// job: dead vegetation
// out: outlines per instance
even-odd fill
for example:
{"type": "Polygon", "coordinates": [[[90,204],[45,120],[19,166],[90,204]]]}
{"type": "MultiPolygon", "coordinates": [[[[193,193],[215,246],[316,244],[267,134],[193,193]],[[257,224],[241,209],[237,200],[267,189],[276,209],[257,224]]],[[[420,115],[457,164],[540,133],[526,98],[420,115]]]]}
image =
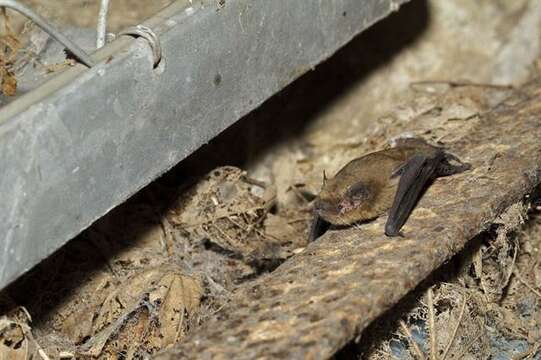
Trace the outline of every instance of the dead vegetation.
{"type": "Polygon", "coordinates": [[[41,55],[47,45],[49,40],[49,36],[31,23],[30,21],[21,22],[19,18],[11,11],[6,10],[6,8],[0,8],[0,17],[2,26],[0,28],[0,105],[2,101],[1,95],[8,97],[14,97],[20,94],[20,81],[26,71],[31,72],[36,70],[41,73],[45,74],[57,72],[75,64],[74,59],[66,59],[59,63],[55,63],[47,64],[42,61],[41,55]],[[14,17],[20,21],[14,21],[14,17]]]}
{"type": "MultiPolygon", "coordinates": [[[[63,56],[65,59],[60,60],[63,54],[47,54],[44,59],[45,51],[52,41],[46,33],[42,31],[24,16],[10,9],[0,8],[0,104],[7,103],[10,99],[2,99],[1,96],[12,97],[20,94],[20,84],[25,72],[36,72],[42,76],[52,73],[56,73],[69,67],[74,66],[76,62],[68,56],[63,56]],[[47,57],[55,59],[51,62],[47,57]]],[[[76,26],[95,28],[99,5],[99,1],[73,0],[68,2],[33,0],[20,0],[21,3],[30,7],[45,18],[49,23],[58,28],[78,43],[82,41],[79,34],[74,35],[68,32],[76,26]]],[[[142,3],[138,0],[118,0],[111,2],[111,7],[108,31],[117,32],[123,28],[140,22],[170,4],[171,0],[150,1],[142,3]]],[[[27,83],[26,87],[36,87],[31,83],[38,81],[31,76],[24,79],[27,83]]]]}
{"type": "Polygon", "coordinates": [[[387,314],[370,326],[356,345],[352,344],[343,354],[355,352],[363,359],[480,359],[491,358],[514,359],[534,359],[539,354],[541,338],[541,298],[539,272],[539,248],[541,244],[541,222],[538,193],[531,206],[517,205],[511,208],[490,231],[482,234],[475,239],[466,251],[440,269],[417,291],[397,307],[402,313],[387,314]]]}
{"type": "Polygon", "coordinates": [[[237,168],[228,166],[215,169],[189,191],[178,199],[166,215],[166,220],[182,233],[192,243],[205,243],[207,247],[214,247],[216,251],[221,252],[250,264],[262,264],[266,261],[282,260],[292,255],[294,251],[305,244],[304,236],[297,236],[304,233],[309,216],[308,207],[305,216],[295,221],[276,213],[274,209],[276,205],[276,190],[272,186],[250,178],[245,172],[237,168]]]}
{"type": "MultiPolygon", "coordinates": [[[[406,68],[421,66],[411,52],[391,61],[383,71],[367,76],[365,88],[356,88],[342,98],[332,101],[303,134],[268,149],[254,161],[242,163],[242,168],[227,165],[229,158],[214,169],[206,167],[190,184],[181,176],[194,170],[172,172],[183,180],[162,179],[104,218],[17,283],[3,294],[0,323],[0,359],[61,359],[78,358],[135,359],[145,357],[180,341],[223,307],[239,285],[257,278],[303,250],[310,217],[310,202],[320,186],[323,169],[332,174],[349,159],[382,146],[397,136],[419,135],[433,142],[451,142],[473,128],[481,116],[517,90],[513,87],[486,85],[492,77],[476,78],[479,83],[456,81],[411,81],[397,103],[395,93],[382,91],[386,83],[402,83],[406,68]],[[370,126],[359,118],[363,116],[370,120],[370,126]],[[383,92],[385,100],[377,101],[383,92]]],[[[539,353],[541,340],[541,269],[539,262],[541,223],[536,193],[522,204],[517,204],[486,233],[480,235],[464,253],[440,270],[403,304],[391,310],[392,314],[376,322],[354,343],[347,346],[336,358],[398,359],[478,359],[503,354],[519,359],[533,358],[539,353]]],[[[288,91],[290,98],[275,100],[271,114],[258,114],[266,122],[284,116],[283,124],[319,112],[306,104],[314,94],[305,89],[315,89],[317,102],[319,79],[314,74],[304,87],[288,91]]],[[[13,34],[1,38],[0,69],[3,93],[7,95],[16,90],[15,59],[22,45],[13,34]]],[[[494,27],[509,29],[509,23],[518,23],[528,3],[507,5],[509,17],[494,27]]],[[[475,60],[450,74],[465,73],[471,79],[486,56],[470,55],[475,60]]],[[[257,137],[242,143],[244,153],[253,151],[257,137]]],[[[358,51],[341,56],[355,68],[358,51]]],[[[436,40],[428,34],[417,50],[421,52],[436,40]]],[[[441,59],[440,76],[448,69],[441,59]]],[[[245,127],[263,126],[262,121],[245,127]]],[[[228,146],[237,139],[230,135],[228,146]]],[[[218,144],[213,151],[220,153],[218,144]]]]}
{"type": "MultiPolygon", "coordinates": [[[[310,216],[310,187],[294,179],[277,181],[284,174],[280,164],[290,169],[290,163],[277,160],[271,168],[272,183],[253,179],[247,172],[232,166],[219,167],[183,187],[170,186],[165,179],[149,188],[86,231],[79,239],[25,277],[8,296],[0,350],[11,356],[43,352],[54,359],[62,356],[137,359],[168,348],[226,305],[237,286],[256,278],[304,249],[310,216]],[[27,289],[36,289],[37,296],[28,298],[27,289]],[[42,314],[32,323],[27,313],[42,314]]],[[[537,194],[523,204],[516,204],[496,221],[489,232],[482,234],[452,267],[446,267],[444,279],[433,279],[428,292],[406,311],[394,310],[402,316],[395,327],[376,323],[371,331],[365,332],[359,344],[348,346],[354,355],[372,359],[403,357],[449,359],[493,354],[498,338],[529,344],[532,356],[537,352],[540,280],[536,278],[540,232],[536,230],[537,194]],[[524,226],[530,202],[534,202],[529,215],[534,219],[524,226]]],[[[508,95],[515,92],[514,88],[464,85],[422,95],[417,91],[416,102],[399,107],[375,123],[369,141],[356,146],[370,148],[407,131],[434,141],[468,132],[479,117],[508,95]]],[[[296,176],[300,178],[316,178],[319,168],[312,150],[299,156],[296,176]]],[[[339,153],[347,157],[352,148],[346,147],[339,153]]]]}
{"type": "Polygon", "coordinates": [[[15,69],[19,51],[22,47],[21,42],[16,34],[11,27],[7,13],[5,8],[2,8],[0,12],[4,26],[3,33],[0,37],[0,89],[1,93],[7,96],[13,96],[16,94],[17,86],[17,80],[15,74],[16,70],[15,69]]]}
{"type": "Polygon", "coordinates": [[[25,358],[26,354],[44,350],[51,358],[59,358],[61,353],[81,357],[116,358],[134,359],[166,348],[182,339],[185,334],[226,303],[230,292],[239,284],[275,267],[305,244],[306,216],[300,219],[289,219],[274,213],[275,192],[272,188],[250,178],[237,167],[221,167],[202,178],[188,191],[180,193],[160,216],[158,207],[154,207],[157,195],[150,192],[140,203],[121,208],[114,216],[106,217],[83,235],[80,240],[41,266],[49,274],[43,279],[38,269],[29,277],[31,284],[24,285],[37,288],[40,295],[33,299],[25,298],[27,294],[18,294],[20,301],[10,300],[11,304],[23,301],[31,313],[48,313],[33,329],[40,333],[39,342],[30,336],[30,317],[22,322],[12,315],[4,317],[4,331],[0,333],[0,354],[25,358]],[[74,291],[64,288],[70,283],[74,291]],[[290,239],[301,239],[298,244],[290,239]]]}

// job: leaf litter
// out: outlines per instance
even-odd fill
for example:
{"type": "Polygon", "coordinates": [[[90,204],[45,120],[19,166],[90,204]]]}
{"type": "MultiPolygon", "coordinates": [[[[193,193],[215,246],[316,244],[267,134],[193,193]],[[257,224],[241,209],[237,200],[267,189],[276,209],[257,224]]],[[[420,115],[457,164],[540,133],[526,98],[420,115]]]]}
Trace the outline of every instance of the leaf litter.
{"type": "MultiPolygon", "coordinates": [[[[30,322],[14,322],[13,315],[4,318],[4,331],[0,332],[1,354],[45,352],[50,358],[72,355],[76,357],[139,359],[173,345],[226,304],[235,287],[273,269],[306,246],[312,194],[309,182],[302,183],[299,178],[316,179],[319,169],[317,152],[312,150],[297,158],[299,177],[273,182],[252,179],[248,172],[233,166],[219,167],[200,177],[190,186],[178,188],[158,184],[147,189],[85,232],[72,246],[68,246],[42,265],[48,271],[42,273],[37,269],[22,280],[26,288],[39,288],[37,299],[22,301],[15,294],[12,303],[24,303],[31,313],[46,313],[31,327],[30,322]]],[[[535,294],[541,281],[532,275],[541,274],[537,264],[524,260],[537,254],[539,236],[526,236],[524,221],[530,215],[534,220],[527,223],[531,233],[537,216],[528,202],[512,207],[474,242],[475,246],[457,261],[454,279],[449,275],[430,288],[430,302],[426,292],[417,296],[418,304],[404,313],[395,330],[384,325],[381,331],[372,330],[378,340],[367,345],[367,331],[362,335],[360,356],[372,359],[400,357],[429,358],[432,351],[439,358],[472,358],[476,354],[490,354],[495,335],[516,339],[535,346],[540,330],[537,325],[539,295],[535,294]]],[[[404,136],[403,124],[411,123],[407,128],[410,133],[435,138],[445,137],[449,118],[476,121],[475,115],[490,107],[482,99],[483,89],[477,89],[476,96],[464,97],[471,89],[459,89],[424,98],[423,111],[408,111],[403,107],[374,123],[370,142],[359,146],[369,148],[397,136],[404,136]],[[461,100],[469,106],[460,110],[446,110],[446,103],[458,109],[461,100]],[[432,114],[430,122],[426,117],[427,111],[432,114]],[[470,102],[471,97],[481,102],[470,102]]],[[[280,169],[278,163],[290,168],[286,161],[276,160],[273,170],[280,169]]],[[[276,180],[281,174],[277,171],[269,178],[276,180]]],[[[347,146],[342,156],[352,156],[347,146]]],[[[457,129],[452,126],[448,130],[456,135],[457,129]]]]}
{"type": "MultiPolygon", "coordinates": [[[[310,216],[310,202],[319,189],[324,169],[331,174],[347,161],[364,153],[384,146],[397,137],[420,135],[433,142],[451,142],[472,127],[482,114],[492,108],[516,90],[512,87],[459,82],[430,81],[411,83],[407,98],[392,110],[377,117],[364,132],[347,122],[333,126],[313,126],[301,137],[274,148],[255,164],[238,167],[220,166],[199,177],[189,186],[168,186],[166,180],[151,186],[98,222],[74,241],[20,280],[15,289],[9,289],[1,302],[0,335],[0,358],[79,358],[134,359],[146,357],[177,342],[224,306],[237,285],[255,278],[275,267],[304,248],[310,216]]],[[[504,353],[517,358],[533,358],[539,352],[541,315],[539,304],[541,292],[541,268],[538,263],[541,234],[537,197],[534,193],[524,204],[517,204],[488,230],[473,241],[473,245],[434,276],[435,283],[428,284],[407,301],[392,310],[393,321],[376,322],[337,357],[378,359],[399,358],[476,359],[504,353]]],[[[18,44],[5,40],[12,45],[3,49],[12,54],[18,44]]],[[[347,110],[335,117],[347,117],[347,110]]]]}
{"type": "Polygon", "coordinates": [[[293,220],[276,212],[276,189],[262,182],[249,178],[246,172],[231,166],[215,168],[185,191],[178,192],[174,190],[166,192],[170,201],[159,201],[168,204],[165,208],[153,206],[161,192],[150,190],[128,205],[115,210],[113,215],[104,218],[80,236],[80,240],[42,265],[50,270],[57,267],[57,276],[52,285],[50,279],[40,278],[40,273],[28,275],[29,282],[36,282],[42,292],[39,298],[29,304],[32,312],[47,311],[49,315],[41,319],[36,331],[45,335],[39,338],[49,356],[58,357],[61,349],[77,357],[137,359],[152,354],[181,340],[185,335],[226,303],[235,286],[271,270],[306,245],[307,216],[293,220]],[[74,289],[65,289],[66,282],[73,282],[74,289]]]}

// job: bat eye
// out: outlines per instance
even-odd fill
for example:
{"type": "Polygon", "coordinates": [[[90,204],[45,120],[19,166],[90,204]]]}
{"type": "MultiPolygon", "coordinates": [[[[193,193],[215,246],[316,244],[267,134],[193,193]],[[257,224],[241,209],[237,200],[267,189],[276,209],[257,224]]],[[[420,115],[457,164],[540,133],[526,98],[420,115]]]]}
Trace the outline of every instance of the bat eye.
{"type": "Polygon", "coordinates": [[[351,199],[359,201],[368,198],[369,193],[367,188],[364,184],[360,183],[358,183],[353,185],[348,189],[347,193],[347,197],[351,199]]]}
{"type": "Polygon", "coordinates": [[[336,211],[336,207],[332,204],[328,202],[320,200],[319,200],[314,204],[314,208],[316,211],[320,211],[327,212],[336,211]]]}

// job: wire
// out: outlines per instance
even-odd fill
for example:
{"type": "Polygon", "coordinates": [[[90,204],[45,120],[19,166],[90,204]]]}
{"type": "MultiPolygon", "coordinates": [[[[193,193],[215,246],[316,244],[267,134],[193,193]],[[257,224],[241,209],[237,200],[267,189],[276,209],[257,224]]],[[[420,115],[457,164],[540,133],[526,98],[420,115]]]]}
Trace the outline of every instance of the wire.
{"type": "Polygon", "coordinates": [[[37,25],[54,39],[66,47],[80,62],[89,67],[93,67],[94,63],[93,59],[82,49],[62,33],[49,24],[46,20],[25,6],[14,0],[0,0],[0,7],[4,7],[12,9],[24,15],[33,21],[37,25]]]}
{"type": "Polygon", "coordinates": [[[97,24],[97,31],[96,48],[98,49],[104,46],[106,41],[107,20],[107,16],[109,7],[109,0],[101,0],[97,24]]]}

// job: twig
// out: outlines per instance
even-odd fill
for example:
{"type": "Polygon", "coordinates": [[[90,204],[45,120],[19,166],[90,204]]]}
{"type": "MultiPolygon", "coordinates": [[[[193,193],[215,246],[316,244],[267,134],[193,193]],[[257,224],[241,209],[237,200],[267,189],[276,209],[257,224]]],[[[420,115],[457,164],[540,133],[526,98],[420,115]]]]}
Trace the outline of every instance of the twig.
{"type": "Polygon", "coordinates": [[[521,275],[517,267],[515,265],[515,268],[513,272],[519,281],[520,282],[524,285],[536,295],[541,298],[541,292],[537,290],[524,280],[524,279],[521,275]]]}
{"type": "Polygon", "coordinates": [[[242,178],[246,183],[257,186],[261,188],[266,189],[269,185],[262,181],[260,181],[256,179],[254,179],[246,175],[243,175],[242,178]]]}
{"type": "Polygon", "coordinates": [[[231,236],[230,236],[224,231],[214,223],[213,222],[209,224],[216,229],[227,241],[228,239],[230,244],[234,244],[235,242],[231,236]]]}
{"type": "Polygon", "coordinates": [[[99,49],[105,45],[107,25],[107,17],[109,6],[109,0],[101,0],[100,6],[97,23],[97,31],[96,48],[99,49]]]}
{"type": "Polygon", "coordinates": [[[520,360],[531,357],[535,356],[538,352],[540,347],[541,347],[541,343],[537,343],[535,344],[524,352],[518,354],[514,356],[513,356],[512,360],[520,360]]]}
{"type": "Polygon", "coordinates": [[[400,324],[400,325],[402,329],[406,335],[410,344],[413,348],[419,360],[425,360],[425,358],[422,352],[415,341],[414,340],[412,335],[409,329],[405,323],[401,319],[400,324]]]}
{"type": "Polygon", "coordinates": [[[429,325],[430,347],[430,360],[437,360],[436,337],[435,317],[434,313],[433,292],[431,288],[427,292],[428,299],[429,321],[429,325]]]}
{"type": "Polygon", "coordinates": [[[4,30],[6,34],[12,34],[14,33],[10,25],[9,16],[8,18],[7,12],[5,7],[2,7],[1,9],[1,13],[4,20],[4,30]]]}
{"type": "MultiPolygon", "coordinates": [[[[50,360],[50,359],[45,352],[38,342],[34,337],[32,333],[32,330],[28,324],[32,321],[32,319],[28,311],[25,307],[20,307],[27,318],[27,322],[26,324],[18,320],[14,321],[21,330],[24,336],[28,341],[28,342],[32,342],[37,349],[40,356],[43,360],[50,360]]],[[[28,352],[28,346],[25,351],[28,352]]],[[[29,357],[24,357],[27,358],[29,357]]]]}
{"type": "Polygon", "coordinates": [[[461,353],[459,353],[459,355],[455,357],[452,358],[454,359],[461,359],[469,350],[472,346],[483,334],[482,330],[481,329],[478,334],[464,347],[461,353]]]}
{"type": "Polygon", "coordinates": [[[514,252],[510,268],[511,268],[511,272],[510,270],[509,273],[506,277],[505,281],[503,282],[504,286],[504,287],[508,285],[511,277],[514,272],[513,269],[516,269],[516,259],[519,251],[519,247],[518,240],[514,239],[513,241],[514,247],[514,252]]]}
{"type": "Polygon", "coordinates": [[[49,356],[48,356],[42,348],[40,348],[39,350],[38,348],[38,353],[43,360],[50,360],[49,356]]]}
{"type": "Polygon", "coordinates": [[[215,289],[217,293],[222,294],[226,294],[228,297],[230,294],[230,292],[220,284],[213,280],[211,276],[207,274],[205,274],[205,277],[209,284],[209,285],[215,289]]]}
{"type": "Polygon", "coordinates": [[[206,225],[212,222],[216,222],[218,220],[226,218],[233,216],[239,216],[245,213],[255,212],[255,211],[264,209],[266,206],[252,206],[254,207],[247,208],[242,210],[226,212],[222,214],[219,214],[211,219],[201,221],[188,224],[178,224],[184,229],[189,229],[194,227],[198,227],[202,225],[206,225]]]}
{"type": "Polygon", "coordinates": [[[387,359],[393,359],[400,360],[394,354],[387,352],[383,350],[377,350],[378,354],[382,355],[387,357],[387,359]]]}
{"type": "Polygon", "coordinates": [[[461,323],[464,313],[466,307],[467,299],[465,294],[462,296],[464,297],[462,305],[459,316],[457,320],[457,324],[453,330],[451,338],[448,343],[446,347],[442,356],[442,360],[445,360],[449,351],[453,344],[456,338],[457,331],[461,323]]]}
{"type": "Polygon", "coordinates": [[[297,198],[305,204],[309,204],[310,202],[299,190],[295,185],[291,185],[288,190],[291,190],[297,198]]]}
{"type": "Polygon", "coordinates": [[[158,220],[160,223],[164,234],[164,238],[162,246],[162,249],[164,249],[166,253],[169,257],[173,255],[174,241],[173,232],[173,228],[165,215],[164,217],[159,217],[158,220]]]}
{"type": "MultiPolygon", "coordinates": [[[[248,229],[239,223],[235,221],[230,217],[225,218],[235,226],[242,230],[242,236],[240,240],[239,241],[243,243],[248,236],[254,231],[255,226],[259,224],[260,223],[259,219],[256,223],[248,225],[248,229]]],[[[260,219],[263,218],[264,214],[260,219]]],[[[242,217],[242,214],[239,215],[242,217]]],[[[245,220],[244,218],[243,216],[243,220],[245,220]]]]}
{"type": "Polygon", "coordinates": [[[424,81],[420,81],[412,82],[409,86],[421,85],[419,86],[428,85],[447,85],[450,87],[478,87],[484,88],[507,89],[514,89],[514,85],[492,84],[482,83],[478,83],[467,81],[456,81],[434,80],[428,80],[424,81]]]}
{"type": "Polygon", "coordinates": [[[174,341],[173,343],[177,343],[179,340],[182,334],[181,334],[183,331],[183,326],[185,314],[186,309],[183,307],[180,309],[181,313],[181,317],[176,330],[174,341]]]}
{"type": "Polygon", "coordinates": [[[66,351],[60,351],[59,355],[59,359],[75,359],[75,355],[73,353],[66,351]]]}
{"type": "Polygon", "coordinates": [[[312,220],[312,217],[301,217],[303,218],[299,218],[288,220],[287,223],[289,224],[293,224],[295,223],[308,221],[312,220]]]}

